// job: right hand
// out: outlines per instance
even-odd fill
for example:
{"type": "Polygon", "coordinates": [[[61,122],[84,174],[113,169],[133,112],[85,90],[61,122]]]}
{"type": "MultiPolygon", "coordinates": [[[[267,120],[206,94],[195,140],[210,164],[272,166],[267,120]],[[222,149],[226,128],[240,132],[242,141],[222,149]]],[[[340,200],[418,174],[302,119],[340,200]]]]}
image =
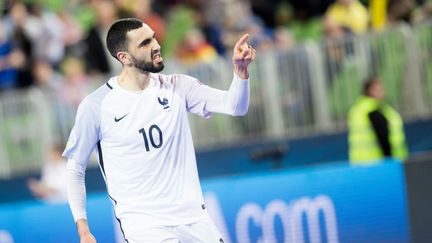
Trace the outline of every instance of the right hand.
{"type": "Polygon", "coordinates": [[[96,239],[95,238],[89,231],[88,233],[86,233],[80,236],[80,243],[96,243],[96,239]]]}

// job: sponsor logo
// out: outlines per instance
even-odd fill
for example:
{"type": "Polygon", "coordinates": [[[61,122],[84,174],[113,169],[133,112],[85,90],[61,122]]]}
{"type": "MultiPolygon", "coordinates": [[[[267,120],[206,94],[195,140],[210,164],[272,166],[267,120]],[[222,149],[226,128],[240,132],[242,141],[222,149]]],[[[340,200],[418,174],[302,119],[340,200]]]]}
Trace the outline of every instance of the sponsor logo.
{"type": "MultiPolygon", "coordinates": [[[[237,213],[235,221],[235,238],[235,242],[244,243],[253,242],[252,236],[257,234],[249,231],[251,222],[256,227],[261,229],[257,242],[278,242],[275,222],[276,218],[280,219],[281,227],[283,231],[283,242],[294,242],[298,243],[311,242],[321,243],[320,242],[338,243],[338,228],[335,208],[331,199],[325,195],[319,195],[314,198],[303,197],[288,203],[280,199],[276,199],[269,202],[263,207],[254,202],[250,202],[243,204],[237,213]]],[[[205,200],[207,203],[210,215],[220,230],[226,242],[231,242],[225,219],[216,195],[212,193],[208,193],[205,200]]]]}
{"type": "Polygon", "coordinates": [[[119,118],[115,117],[114,120],[116,122],[118,122],[127,116],[128,114],[125,115],[119,118]]]}

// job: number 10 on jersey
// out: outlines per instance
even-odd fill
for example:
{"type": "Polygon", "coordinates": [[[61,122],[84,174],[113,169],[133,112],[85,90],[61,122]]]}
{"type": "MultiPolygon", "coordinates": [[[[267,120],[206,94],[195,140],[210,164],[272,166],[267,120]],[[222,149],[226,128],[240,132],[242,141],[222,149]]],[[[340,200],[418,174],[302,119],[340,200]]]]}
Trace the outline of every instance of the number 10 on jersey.
{"type": "Polygon", "coordinates": [[[157,149],[161,147],[163,143],[163,137],[161,129],[156,125],[152,125],[148,130],[148,132],[143,128],[142,127],[139,131],[142,135],[146,151],[150,151],[150,144],[153,148],[157,149]],[[157,140],[155,142],[155,136],[157,140]]]}

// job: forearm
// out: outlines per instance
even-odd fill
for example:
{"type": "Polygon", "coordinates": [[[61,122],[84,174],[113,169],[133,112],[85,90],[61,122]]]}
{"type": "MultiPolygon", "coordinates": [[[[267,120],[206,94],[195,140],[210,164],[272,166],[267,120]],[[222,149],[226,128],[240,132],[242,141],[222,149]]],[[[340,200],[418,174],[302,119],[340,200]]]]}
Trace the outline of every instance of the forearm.
{"type": "Polygon", "coordinates": [[[224,91],[215,89],[209,89],[204,92],[208,99],[206,105],[206,110],[210,112],[214,112],[226,114],[234,116],[242,116],[246,114],[248,110],[250,93],[249,86],[249,79],[243,80],[234,73],[234,76],[229,89],[224,91]]]}
{"type": "Polygon", "coordinates": [[[228,106],[230,111],[231,111],[231,115],[242,116],[246,114],[248,110],[250,97],[250,83],[248,78],[243,78],[236,73],[235,73],[231,84],[227,94],[223,102],[228,106]]]}
{"type": "Polygon", "coordinates": [[[86,200],[85,177],[85,171],[77,169],[72,166],[68,165],[73,164],[70,160],[68,163],[67,178],[67,192],[69,205],[75,222],[81,219],[87,220],[86,211],[86,200]]]}

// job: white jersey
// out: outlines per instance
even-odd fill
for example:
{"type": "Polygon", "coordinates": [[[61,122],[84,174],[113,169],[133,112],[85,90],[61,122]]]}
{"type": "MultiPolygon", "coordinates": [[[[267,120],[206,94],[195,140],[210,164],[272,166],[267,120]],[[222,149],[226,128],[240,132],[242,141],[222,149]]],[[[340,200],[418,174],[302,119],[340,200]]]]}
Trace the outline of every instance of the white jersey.
{"type": "MultiPolygon", "coordinates": [[[[67,147],[63,154],[68,160],[68,169],[83,175],[93,148],[97,151],[100,165],[107,187],[108,193],[114,204],[116,216],[121,220],[136,221],[159,225],[180,225],[198,221],[207,215],[199,182],[192,138],[186,112],[191,112],[206,118],[213,112],[217,112],[235,115],[242,115],[246,113],[249,100],[249,81],[234,77],[229,91],[214,89],[202,84],[197,80],[187,75],[173,75],[151,74],[149,86],[145,90],[138,92],[128,91],[119,86],[116,77],[111,78],[107,83],[85,98],[79,107],[75,123],[70,136],[67,147]]],[[[85,216],[85,212],[70,201],[75,220],[85,216]]],[[[81,198],[74,199],[71,195],[69,201],[82,200],[81,198]]]]}

